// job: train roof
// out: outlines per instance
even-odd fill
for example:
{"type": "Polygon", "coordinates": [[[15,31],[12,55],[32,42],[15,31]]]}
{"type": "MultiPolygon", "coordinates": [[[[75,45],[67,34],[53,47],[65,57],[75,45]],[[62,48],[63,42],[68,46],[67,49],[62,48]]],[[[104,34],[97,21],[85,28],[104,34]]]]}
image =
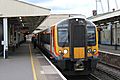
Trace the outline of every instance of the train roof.
{"type": "Polygon", "coordinates": [[[82,15],[83,16],[77,16],[66,18],[60,21],[55,24],[52,25],[57,25],[62,22],[70,19],[77,18],[81,18],[86,20],[86,17],[82,15]]]}
{"type": "Polygon", "coordinates": [[[94,25],[95,27],[95,25],[92,21],[88,20],[85,16],[73,16],[75,17],[70,17],[62,20],[53,25],[53,26],[56,25],[57,25],[62,22],[70,19],[79,18],[85,19],[86,21],[94,25]]]}

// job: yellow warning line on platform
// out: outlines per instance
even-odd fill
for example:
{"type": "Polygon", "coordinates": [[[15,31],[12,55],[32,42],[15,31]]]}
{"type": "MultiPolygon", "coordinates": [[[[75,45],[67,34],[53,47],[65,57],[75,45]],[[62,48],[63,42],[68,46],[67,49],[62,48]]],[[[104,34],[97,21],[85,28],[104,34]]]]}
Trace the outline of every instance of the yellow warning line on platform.
{"type": "Polygon", "coordinates": [[[34,65],[33,59],[32,52],[30,44],[29,43],[29,48],[31,60],[32,69],[34,80],[37,80],[37,78],[34,65]]]}

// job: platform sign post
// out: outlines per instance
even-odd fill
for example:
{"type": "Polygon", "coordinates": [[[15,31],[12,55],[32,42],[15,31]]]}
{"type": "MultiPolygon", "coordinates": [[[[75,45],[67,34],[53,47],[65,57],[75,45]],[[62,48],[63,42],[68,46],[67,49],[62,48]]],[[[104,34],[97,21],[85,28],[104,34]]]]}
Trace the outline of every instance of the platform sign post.
{"type": "Polygon", "coordinates": [[[4,40],[4,49],[3,56],[5,60],[8,56],[8,20],[7,22],[8,19],[7,18],[3,18],[3,28],[4,40]]]}

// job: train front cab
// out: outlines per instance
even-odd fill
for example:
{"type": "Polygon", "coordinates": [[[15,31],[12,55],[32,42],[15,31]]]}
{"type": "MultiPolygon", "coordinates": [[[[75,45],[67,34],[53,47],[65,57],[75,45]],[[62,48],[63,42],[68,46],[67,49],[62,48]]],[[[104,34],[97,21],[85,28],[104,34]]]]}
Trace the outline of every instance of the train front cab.
{"type": "Polygon", "coordinates": [[[55,26],[54,25],[53,32],[53,41],[55,54],[57,55],[57,65],[63,70],[65,74],[70,75],[87,75],[94,70],[97,64],[98,60],[97,55],[98,57],[98,36],[97,29],[94,24],[84,19],[78,18],[71,18],[73,19],[66,20],[61,22],[55,26]]]}

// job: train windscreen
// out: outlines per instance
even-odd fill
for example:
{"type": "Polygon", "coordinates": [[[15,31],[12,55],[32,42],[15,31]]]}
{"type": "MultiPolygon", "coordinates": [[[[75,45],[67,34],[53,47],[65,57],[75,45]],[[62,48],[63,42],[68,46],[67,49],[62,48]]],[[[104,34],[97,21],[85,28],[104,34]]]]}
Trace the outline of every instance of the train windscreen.
{"type": "MultiPolygon", "coordinates": [[[[75,47],[81,47],[85,45],[84,42],[85,44],[84,40],[85,41],[83,37],[85,36],[85,33],[84,30],[85,32],[84,28],[85,30],[84,26],[80,25],[80,23],[76,22],[74,21],[76,20],[71,20],[71,24],[68,25],[68,21],[65,21],[59,24],[58,27],[58,45],[61,47],[65,47],[69,46],[69,36],[70,38],[69,33],[69,32],[68,28],[69,30],[68,26],[71,25],[71,27],[72,31],[71,29],[72,34],[73,38],[72,36],[73,40],[72,43],[74,46],[75,47]]],[[[96,45],[96,34],[95,27],[92,23],[87,21],[87,26],[86,24],[87,28],[87,44],[88,46],[92,46],[96,45]]],[[[82,21],[81,19],[79,22],[82,21]]]]}
{"type": "Polygon", "coordinates": [[[90,46],[95,46],[96,44],[96,35],[95,26],[91,25],[88,24],[87,27],[87,45],[90,46]]]}
{"type": "Polygon", "coordinates": [[[66,28],[58,28],[58,40],[59,46],[64,47],[68,45],[68,29],[66,28]]]}

